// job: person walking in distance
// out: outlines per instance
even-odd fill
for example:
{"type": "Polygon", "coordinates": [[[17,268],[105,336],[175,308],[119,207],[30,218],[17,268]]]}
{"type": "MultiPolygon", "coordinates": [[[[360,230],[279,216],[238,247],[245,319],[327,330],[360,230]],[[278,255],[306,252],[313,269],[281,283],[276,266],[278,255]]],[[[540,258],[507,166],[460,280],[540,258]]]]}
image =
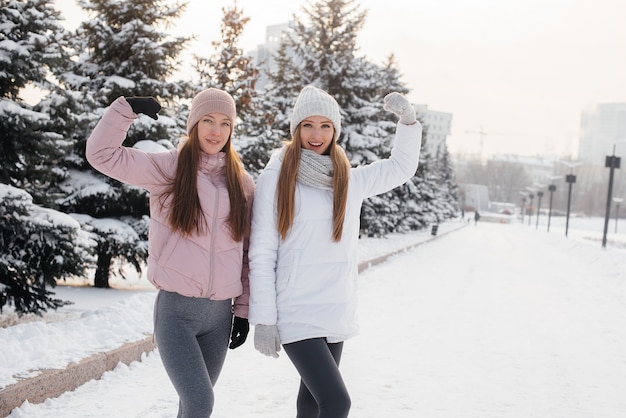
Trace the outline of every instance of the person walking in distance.
{"type": "Polygon", "coordinates": [[[411,105],[404,96],[394,92],[384,97],[384,108],[400,116],[391,157],[353,169],[338,142],[341,132],[341,111],[335,99],[326,92],[312,86],[306,86],[299,94],[292,111],[290,123],[291,140],[273,154],[257,181],[250,247],[250,323],[255,325],[254,344],[256,349],[267,356],[278,357],[281,345],[299,373],[301,381],[296,403],[297,418],[340,418],[348,416],[351,400],[339,369],[344,342],[359,333],[356,315],[358,262],[357,251],[361,205],[365,198],[383,193],[406,182],[415,174],[419,158],[422,128],[411,105]]]}
{"type": "Polygon", "coordinates": [[[236,117],[235,102],[227,92],[211,88],[200,92],[193,98],[187,124],[187,137],[176,149],[159,153],[147,153],[141,150],[122,146],[130,126],[141,113],[157,120],[161,105],[152,97],[119,97],[108,107],[87,141],[86,156],[92,166],[111,178],[147,189],[150,193],[149,249],[147,278],[159,290],[155,301],[154,330],[157,346],[165,369],[179,397],[178,418],[210,417],[214,404],[214,387],[220,374],[228,347],[236,348],[245,342],[249,328],[247,317],[249,296],[247,251],[254,186],[251,176],[244,170],[239,157],[232,145],[233,128],[236,117]]]}

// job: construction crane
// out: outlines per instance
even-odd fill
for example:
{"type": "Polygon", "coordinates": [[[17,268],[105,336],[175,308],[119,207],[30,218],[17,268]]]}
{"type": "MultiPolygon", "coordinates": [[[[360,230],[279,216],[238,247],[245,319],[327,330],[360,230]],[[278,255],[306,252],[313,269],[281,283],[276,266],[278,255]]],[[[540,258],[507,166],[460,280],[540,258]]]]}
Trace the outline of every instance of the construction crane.
{"type": "Polygon", "coordinates": [[[479,131],[466,130],[465,133],[468,134],[476,134],[480,135],[479,152],[479,157],[482,162],[483,158],[483,152],[484,138],[488,135],[494,136],[515,137],[538,138],[546,139],[548,138],[534,135],[511,133],[493,132],[488,132],[484,130],[481,124],[479,131]]]}
{"type": "Polygon", "coordinates": [[[465,130],[466,134],[479,134],[480,136],[479,151],[479,158],[481,162],[483,158],[483,146],[484,138],[487,134],[488,133],[483,130],[482,124],[479,131],[475,131],[465,130]]]}

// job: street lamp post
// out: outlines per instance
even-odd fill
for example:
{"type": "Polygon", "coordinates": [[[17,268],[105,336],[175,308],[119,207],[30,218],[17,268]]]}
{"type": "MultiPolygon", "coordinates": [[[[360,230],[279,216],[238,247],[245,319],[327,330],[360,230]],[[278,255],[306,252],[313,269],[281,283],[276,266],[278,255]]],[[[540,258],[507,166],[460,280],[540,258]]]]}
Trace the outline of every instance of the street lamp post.
{"type": "Polygon", "coordinates": [[[550,227],[551,215],[553,199],[553,194],[556,190],[556,186],[554,185],[550,185],[549,184],[548,189],[550,193],[549,208],[548,219],[547,230],[549,233],[550,227]]]}
{"type": "Polygon", "coordinates": [[[534,194],[530,192],[529,197],[530,202],[529,206],[528,221],[528,225],[530,225],[532,216],[532,207],[534,196],[534,194]]]}
{"type": "Polygon", "coordinates": [[[610,168],[609,181],[607,196],[607,200],[603,234],[602,245],[603,248],[606,247],[607,237],[608,225],[610,214],[610,209],[612,194],[614,175],[615,169],[619,169],[621,160],[620,157],[615,157],[615,144],[613,147],[613,154],[609,156],[606,156],[605,163],[605,167],[610,168]]]}
{"type": "Polygon", "coordinates": [[[570,215],[571,200],[572,192],[572,186],[576,181],[576,176],[572,174],[568,174],[570,175],[566,175],[566,181],[569,185],[568,196],[567,210],[566,219],[566,223],[565,234],[567,238],[568,232],[569,221],[570,215]]]}
{"type": "Polygon", "coordinates": [[[526,198],[524,196],[522,199],[521,215],[521,219],[522,225],[524,222],[525,206],[526,202],[526,198]]]}
{"type": "Polygon", "coordinates": [[[541,200],[543,196],[544,193],[542,191],[538,191],[537,193],[538,199],[537,209],[536,220],[536,230],[538,227],[539,216],[540,214],[541,200]]]}

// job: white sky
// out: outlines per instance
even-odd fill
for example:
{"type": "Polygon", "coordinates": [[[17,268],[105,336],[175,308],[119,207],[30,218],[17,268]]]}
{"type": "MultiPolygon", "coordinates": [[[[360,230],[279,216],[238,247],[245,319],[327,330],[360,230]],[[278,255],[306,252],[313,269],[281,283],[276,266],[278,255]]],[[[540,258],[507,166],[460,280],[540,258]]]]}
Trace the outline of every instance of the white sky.
{"type": "MultiPolygon", "coordinates": [[[[455,153],[476,154],[481,150],[481,135],[467,132],[484,130],[482,145],[483,155],[506,152],[521,154],[555,153],[577,156],[580,113],[600,103],[626,101],[626,2],[621,0],[446,0],[411,2],[404,0],[360,0],[361,8],[370,11],[359,39],[360,53],[378,64],[391,54],[395,54],[405,81],[411,90],[409,97],[414,103],[428,105],[430,109],[453,114],[452,133],[448,140],[450,150],[455,153]]],[[[238,5],[250,19],[242,37],[241,47],[247,52],[264,42],[266,26],[286,22],[306,4],[306,0],[238,0],[238,5]]],[[[196,46],[209,47],[211,41],[218,40],[223,7],[232,5],[232,0],[191,0],[177,27],[172,32],[177,35],[198,35],[196,46]]],[[[83,18],[73,0],[56,0],[71,27],[83,18]]]]}

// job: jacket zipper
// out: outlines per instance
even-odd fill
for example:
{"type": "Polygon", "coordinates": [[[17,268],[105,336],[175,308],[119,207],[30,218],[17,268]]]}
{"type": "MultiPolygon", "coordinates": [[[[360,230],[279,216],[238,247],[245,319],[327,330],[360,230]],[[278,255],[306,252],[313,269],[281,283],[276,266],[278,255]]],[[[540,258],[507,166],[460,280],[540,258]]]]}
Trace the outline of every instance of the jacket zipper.
{"type": "Polygon", "coordinates": [[[213,175],[210,175],[210,180],[213,185],[216,192],[215,196],[214,212],[212,218],[212,227],[210,231],[211,237],[210,260],[209,283],[204,296],[208,298],[212,289],[214,280],[215,249],[216,230],[218,209],[219,205],[219,189],[214,182],[213,175]]]}

